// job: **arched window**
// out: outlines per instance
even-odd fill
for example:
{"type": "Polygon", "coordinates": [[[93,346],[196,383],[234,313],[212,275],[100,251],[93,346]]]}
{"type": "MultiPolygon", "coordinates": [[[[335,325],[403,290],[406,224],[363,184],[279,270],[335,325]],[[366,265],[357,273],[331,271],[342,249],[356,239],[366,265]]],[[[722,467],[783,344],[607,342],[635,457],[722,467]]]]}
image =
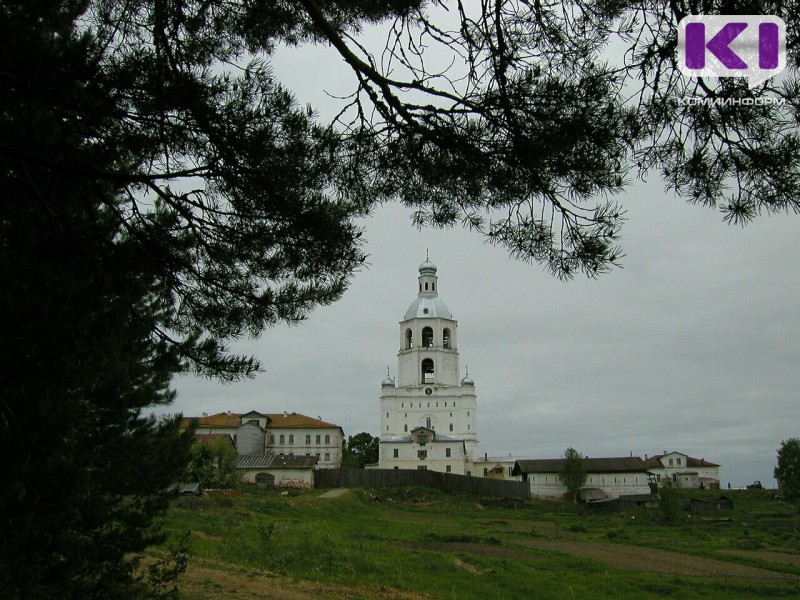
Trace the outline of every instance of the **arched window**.
{"type": "Polygon", "coordinates": [[[289,436],[289,444],[292,445],[294,444],[294,436],[295,435],[291,434],[289,436]]]}
{"type": "Polygon", "coordinates": [[[428,282],[425,282],[425,291],[428,291],[428,282]]]}
{"type": "Polygon", "coordinates": [[[282,433],[279,437],[279,441],[280,445],[283,445],[285,442],[285,437],[282,433]]]}
{"type": "Polygon", "coordinates": [[[422,331],[422,347],[433,347],[433,331],[431,327],[424,327],[422,331]]]}
{"type": "Polygon", "coordinates": [[[447,327],[443,331],[443,348],[449,349],[450,347],[450,331],[447,327]]]}
{"type": "Polygon", "coordinates": [[[426,426],[429,430],[431,427],[431,418],[429,417],[427,418],[426,419],[426,426]]]}
{"type": "Polygon", "coordinates": [[[422,383],[434,383],[434,364],[432,359],[427,358],[422,361],[421,369],[422,371],[422,383]]]}
{"type": "Polygon", "coordinates": [[[310,445],[311,443],[311,435],[306,435],[305,438],[305,443],[306,445],[310,445]]]}
{"type": "Polygon", "coordinates": [[[405,335],[406,339],[405,348],[408,349],[412,348],[413,344],[412,335],[412,331],[410,328],[406,330],[406,334],[405,335]]]}

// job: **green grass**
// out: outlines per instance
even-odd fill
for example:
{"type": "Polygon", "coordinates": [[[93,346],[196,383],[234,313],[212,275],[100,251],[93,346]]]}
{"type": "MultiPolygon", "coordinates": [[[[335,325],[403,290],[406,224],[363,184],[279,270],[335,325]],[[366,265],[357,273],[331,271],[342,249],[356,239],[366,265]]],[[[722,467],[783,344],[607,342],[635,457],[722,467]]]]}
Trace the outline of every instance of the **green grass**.
{"type": "Polygon", "coordinates": [[[237,566],[299,579],[357,587],[380,586],[428,594],[437,598],[479,599],[496,598],[737,598],[800,597],[800,567],[766,560],[764,551],[800,554],[800,520],[795,509],[774,499],[770,492],[734,491],[726,495],[734,499],[735,511],[711,516],[681,514],[677,523],[664,523],[657,509],[620,514],[593,514],[571,504],[531,501],[518,509],[486,508],[473,497],[421,489],[353,490],[336,499],[319,499],[320,491],[293,491],[285,496],[274,490],[250,489],[240,498],[179,499],[166,517],[166,528],[175,534],[190,530],[192,555],[237,566]],[[729,578],[684,577],[612,568],[599,560],[580,558],[560,551],[532,548],[530,540],[562,540],[649,547],[762,568],[795,577],[794,581],[778,582],[729,578]]]}

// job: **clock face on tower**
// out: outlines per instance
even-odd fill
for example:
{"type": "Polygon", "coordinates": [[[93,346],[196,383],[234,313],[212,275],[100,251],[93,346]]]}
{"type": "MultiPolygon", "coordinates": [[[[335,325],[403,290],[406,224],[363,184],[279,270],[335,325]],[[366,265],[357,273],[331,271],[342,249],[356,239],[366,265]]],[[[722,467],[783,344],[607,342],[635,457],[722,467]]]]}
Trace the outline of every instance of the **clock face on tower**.
{"type": "Polygon", "coordinates": [[[432,394],[432,389],[428,387],[428,388],[425,389],[425,394],[429,396],[432,394]]]}

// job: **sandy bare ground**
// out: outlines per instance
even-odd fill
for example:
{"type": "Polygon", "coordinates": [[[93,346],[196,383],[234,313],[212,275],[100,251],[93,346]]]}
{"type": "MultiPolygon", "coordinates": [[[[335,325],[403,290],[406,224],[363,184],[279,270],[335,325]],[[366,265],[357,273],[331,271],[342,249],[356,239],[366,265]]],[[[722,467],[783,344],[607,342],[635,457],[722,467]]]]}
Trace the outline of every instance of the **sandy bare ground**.
{"type": "MultiPolygon", "coordinates": [[[[800,581],[800,577],[759,568],[718,560],[693,556],[676,552],[628,545],[554,540],[526,540],[518,543],[537,549],[562,552],[583,558],[597,560],[617,569],[695,577],[716,577],[780,581],[800,581]]],[[[759,558],[758,553],[748,553],[755,558],[759,558]]]]}
{"type": "MultiPolygon", "coordinates": [[[[625,570],[695,577],[722,577],[727,578],[780,581],[800,581],[800,577],[760,568],[662,550],[628,545],[541,539],[537,540],[522,540],[517,543],[537,550],[554,551],[599,561],[611,567],[625,570]]],[[[544,557],[522,550],[487,544],[469,543],[421,543],[401,543],[397,545],[423,550],[447,552],[459,552],[498,558],[516,558],[536,560],[544,557]]],[[[730,551],[731,555],[748,557],[771,562],[800,566],[800,556],[775,552],[764,552],[730,551]]]]}
{"type": "MultiPolygon", "coordinates": [[[[481,543],[399,542],[398,546],[436,552],[455,552],[488,557],[539,560],[546,558],[536,550],[560,552],[583,558],[596,560],[616,569],[692,577],[708,577],[768,581],[798,582],[800,576],[776,572],[761,568],[663,550],[618,544],[546,539],[520,540],[518,545],[527,546],[530,550],[481,543]]],[[[183,598],[238,599],[310,600],[358,599],[393,600],[430,600],[432,596],[401,591],[383,587],[365,587],[353,588],[294,579],[246,569],[233,565],[195,558],[191,560],[180,586],[183,598]]],[[[741,551],[731,550],[726,555],[742,556],[800,567],[800,555],[766,551],[741,551]]],[[[480,575],[484,573],[454,557],[452,563],[470,573],[480,575]]]]}
{"type": "Polygon", "coordinates": [[[367,587],[351,588],[330,584],[322,584],[243,569],[233,565],[222,564],[202,559],[192,559],[180,582],[181,597],[193,599],[208,598],[216,600],[231,599],[310,600],[334,600],[341,599],[364,600],[431,600],[432,596],[404,592],[382,587],[367,587]]]}

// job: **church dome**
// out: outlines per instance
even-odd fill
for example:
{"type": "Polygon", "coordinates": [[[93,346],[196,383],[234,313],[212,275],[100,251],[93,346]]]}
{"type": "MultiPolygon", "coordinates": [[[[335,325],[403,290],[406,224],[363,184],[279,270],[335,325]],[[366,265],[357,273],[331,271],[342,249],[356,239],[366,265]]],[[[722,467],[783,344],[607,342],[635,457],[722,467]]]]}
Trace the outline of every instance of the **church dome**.
{"type": "Polygon", "coordinates": [[[470,378],[468,374],[461,380],[461,385],[464,386],[475,386],[474,381],[470,378]]]}
{"type": "Polygon", "coordinates": [[[437,269],[435,264],[426,259],[426,261],[422,263],[419,267],[419,271],[420,275],[436,275],[437,269]]]}
{"type": "Polygon", "coordinates": [[[406,312],[403,320],[415,318],[442,318],[451,319],[453,318],[451,313],[443,301],[437,297],[430,298],[422,297],[417,297],[412,303],[406,312]]]}
{"type": "Polygon", "coordinates": [[[391,377],[387,375],[387,377],[381,382],[381,386],[384,387],[395,387],[395,380],[391,377]]]}

